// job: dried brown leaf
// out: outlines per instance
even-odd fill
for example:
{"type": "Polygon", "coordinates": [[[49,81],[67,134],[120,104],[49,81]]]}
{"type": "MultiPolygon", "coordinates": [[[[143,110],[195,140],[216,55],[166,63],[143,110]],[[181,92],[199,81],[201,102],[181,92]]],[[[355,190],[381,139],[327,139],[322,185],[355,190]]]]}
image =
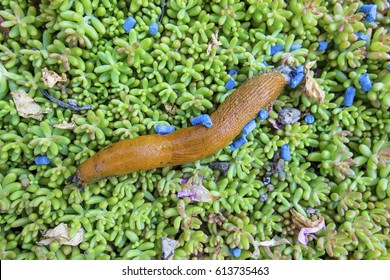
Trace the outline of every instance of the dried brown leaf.
{"type": "Polygon", "coordinates": [[[174,104],[169,103],[171,102],[168,102],[164,103],[164,105],[165,109],[170,116],[172,116],[176,115],[176,110],[179,108],[174,104]]]}
{"type": "Polygon", "coordinates": [[[70,235],[70,230],[66,224],[61,222],[58,226],[52,229],[49,229],[42,232],[43,238],[43,239],[38,242],[37,241],[37,245],[44,246],[48,245],[55,241],[57,241],[62,245],[78,246],[82,241],[85,233],[85,230],[82,228],[79,229],[76,234],[73,238],[70,238],[69,233],[70,235]]]}
{"type": "Polygon", "coordinates": [[[314,98],[318,103],[322,103],[323,102],[325,98],[325,94],[324,92],[319,85],[316,80],[312,75],[310,71],[311,67],[317,62],[315,61],[310,61],[312,62],[308,62],[305,66],[305,94],[310,98],[314,98]]]}
{"type": "Polygon", "coordinates": [[[310,219],[299,213],[294,209],[291,209],[290,211],[292,215],[292,221],[295,226],[300,230],[298,236],[298,241],[306,246],[308,242],[308,236],[313,236],[313,233],[315,233],[323,229],[325,229],[325,221],[324,217],[320,216],[320,217],[315,216],[315,215],[310,219]]]}
{"type": "Polygon", "coordinates": [[[259,248],[260,246],[265,247],[269,247],[281,245],[286,244],[292,244],[286,238],[282,238],[276,235],[271,240],[265,241],[260,241],[262,242],[257,241],[253,241],[253,243],[252,243],[255,249],[251,256],[252,258],[256,259],[260,257],[260,253],[259,248]]]}
{"type": "Polygon", "coordinates": [[[212,34],[211,38],[207,46],[207,50],[206,51],[207,55],[210,55],[213,49],[223,44],[218,40],[218,30],[213,34],[212,34]]]}
{"type": "Polygon", "coordinates": [[[44,113],[47,113],[52,111],[50,109],[46,110],[42,110],[40,105],[37,104],[25,91],[21,90],[17,90],[12,92],[11,93],[11,97],[12,95],[17,110],[19,115],[22,117],[27,118],[33,118],[37,120],[41,121],[44,113]]]}
{"type": "Polygon", "coordinates": [[[298,229],[305,228],[311,228],[316,227],[323,222],[324,218],[322,217],[312,216],[312,219],[306,217],[301,214],[294,209],[291,209],[290,211],[292,215],[292,221],[294,224],[298,229]]]}
{"type": "Polygon", "coordinates": [[[181,189],[178,193],[178,197],[180,198],[189,197],[191,200],[201,202],[212,202],[220,198],[217,196],[212,195],[210,191],[205,188],[202,184],[203,176],[199,174],[193,176],[188,179],[182,179],[181,185],[182,185],[181,189]]]}
{"type": "Polygon", "coordinates": [[[291,244],[286,238],[282,238],[278,236],[274,236],[271,240],[265,241],[260,241],[262,242],[256,241],[253,242],[253,246],[265,246],[269,247],[276,246],[284,244],[291,244]]]}
{"type": "Polygon", "coordinates": [[[42,69],[42,80],[45,84],[47,86],[50,88],[51,88],[58,82],[63,82],[67,81],[67,78],[65,74],[63,72],[61,76],[54,72],[49,70],[46,67],[42,69]]]}
{"type": "Polygon", "coordinates": [[[57,124],[55,124],[52,126],[60,129],[66,129],[73,130],[76,126],[77,125],[73,122],[69,123],[65,121],[62,121],[64,122],[57,124]]]}

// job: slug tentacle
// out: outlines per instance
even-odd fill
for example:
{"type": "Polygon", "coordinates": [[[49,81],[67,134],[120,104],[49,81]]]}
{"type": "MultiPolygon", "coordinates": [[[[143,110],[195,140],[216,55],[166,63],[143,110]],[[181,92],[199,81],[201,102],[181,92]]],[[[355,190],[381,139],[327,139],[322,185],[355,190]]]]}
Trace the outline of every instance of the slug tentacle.
{"type": "Polygon", "coordinates": [[[287,82],[286,74],[278,72],[268,72],[250,79],[233,92],[210,117],[214,125],[209,128],[199,125],[181,129],[167,135],[149,135],[121,141],[113,144],[103,149],[80,165],[74,175],[67,180],[77,184],[78,186],[91,183],[104,177],[127,174],[138,171],[183,164],[201,159],[211,155],[224,147],[236,137],[247,123],[256,116],[260,109],[266,106],[278,96],[287,82]]]}

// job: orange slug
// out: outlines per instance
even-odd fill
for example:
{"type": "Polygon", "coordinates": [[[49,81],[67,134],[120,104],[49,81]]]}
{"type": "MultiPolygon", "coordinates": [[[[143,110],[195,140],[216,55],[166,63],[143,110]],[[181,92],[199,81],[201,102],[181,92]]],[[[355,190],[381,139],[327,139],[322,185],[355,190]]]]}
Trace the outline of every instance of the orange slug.
{"type": "Polygon", "coordinates": [[[165,135],[158,134],[141,136],[112,144],[101,150],[93,156],[82,163],[77,169],[74,175],[68,178],[67,182],[73,182],[80,186],[94,182],[105,177],[128,174],[134,172],[153,169],[168,166],[175,166],[195,161],[211,155],[224,147],[236,137],[247,123],[256,116],[260,109],[266,106],[280,94],[288,80],[285,74],[277,72],[269,72],[254,77],[250,79],[235,90],[226,100],[210,117],[213,124],[210,128],[200,125],[184,128],[165,135]]]}

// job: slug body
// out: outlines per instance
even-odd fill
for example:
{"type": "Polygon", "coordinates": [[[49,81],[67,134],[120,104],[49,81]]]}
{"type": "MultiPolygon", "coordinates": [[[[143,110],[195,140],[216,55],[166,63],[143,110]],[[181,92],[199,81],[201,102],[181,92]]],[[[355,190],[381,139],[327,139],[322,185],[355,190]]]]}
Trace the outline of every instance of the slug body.
{"type": "Polygon", "coordinates": [[[224,147],[236,137],[247,123],[256,116],[260,109],[267,105],[278,96],[287,82],[286,76],[278,72],[269,72],[252,78],[243,84],[228,97],[210,117],[214,125],[209,128],[199,125],[181,129],[167,135],[154,134],[121,141],[110,145],[82,163],[78,168],[76,172],[68,181],[76,183],[80,186],[94,182],[104,177],[127,174],[134,172],[169,166],[179,165],[198,160],[211,155],[224,147]]]}

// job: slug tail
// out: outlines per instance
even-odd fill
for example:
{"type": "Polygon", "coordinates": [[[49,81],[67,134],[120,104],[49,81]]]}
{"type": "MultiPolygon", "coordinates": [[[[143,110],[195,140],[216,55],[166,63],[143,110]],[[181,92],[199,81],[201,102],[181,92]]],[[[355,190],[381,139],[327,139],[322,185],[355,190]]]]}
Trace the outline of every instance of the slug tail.
{"type": "Polygon", "coordinates": [[[153,135],[145,135],[111,144],[83,162],[79,165],[77,171],[72,176],[67,179],[67,182],[74,183],[78,186],[88,185],[103,178],[128,174],[134,172],[169,166],[172,156],[172,145],[166,136],[155,134],[153,135]]]}

